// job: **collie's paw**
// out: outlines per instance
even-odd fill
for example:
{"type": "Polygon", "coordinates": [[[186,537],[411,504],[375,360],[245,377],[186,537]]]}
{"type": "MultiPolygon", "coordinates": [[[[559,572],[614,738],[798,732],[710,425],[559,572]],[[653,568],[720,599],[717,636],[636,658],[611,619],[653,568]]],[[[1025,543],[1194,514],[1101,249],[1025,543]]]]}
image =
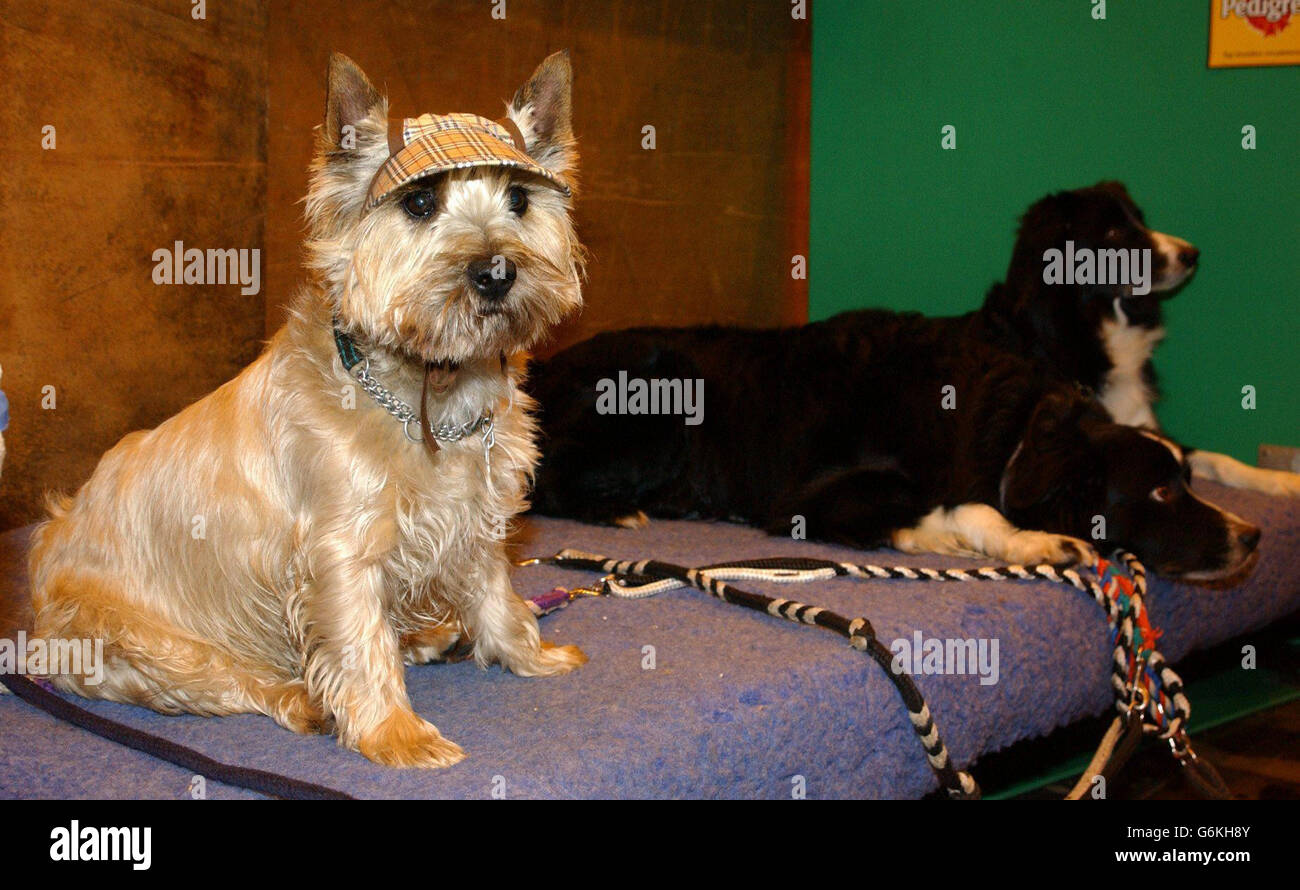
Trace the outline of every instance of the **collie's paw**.
{"type": "Polygon", "coordinates": [[[439,768],[451,766],[464,758],[465,752],[459,746],[443,737],[433,725],[409,711],[395,711],[377,727],[362,736],[358,746],[360,753],[374,762],[394,767],[439,768]]]}
{"type": "Polygon", "coordinates": [[[1026,566],[1044,564],[1059,565],[1087,565],[1096,562],[1097,554],[1093,547],[1081,539],[1068,536],[1036,531],[1018,531],[1009,539],[1005,559],[1009,562],[1026,566]]]}
{"type": "Polygon", "coordinates": [[[1265,492],[1283,496],[1300,497],[1300,474],[1284,471],[1272,471],[1266,482],[1262,487],[1265,492]]]}
{"type": "Polygon", "coordinates": [[[639,529],[648,526],[650,519],[642,510],[638,510],[634,513],[617,517],[613,521],[614,525],[622,528],[633,529],[639,529]]]}
{"type": "Polygon", "coordinates": [[[910,528],[896,530],[891,534],[890,543],[896,549],[909,554],[935,553],[950,556],[978,559],[986,559],[989,554],[974,547],[960,535],[954,532],[937,532],[932,529],[910,528]]]}
{"type": "Polygon", "coordinates": [[[546,677],[566,674],[586,663],[589,659],[578,647],[570,645],[562,646],[542,642],[541,647],[528,658],[510,664],[509,669],[517,675],[527,677],[546,677]]]}

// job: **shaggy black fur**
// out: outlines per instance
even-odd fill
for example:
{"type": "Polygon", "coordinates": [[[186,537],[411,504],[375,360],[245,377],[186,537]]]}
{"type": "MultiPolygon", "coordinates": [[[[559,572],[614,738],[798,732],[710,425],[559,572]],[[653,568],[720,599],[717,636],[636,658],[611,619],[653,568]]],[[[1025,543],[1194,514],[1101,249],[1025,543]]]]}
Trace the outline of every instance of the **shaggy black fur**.
{"type": "MultiPolygon", "coordinates": [[[[992,286],[980,310],[946,321],[971,336],[1035,360],[1054,373],[1103,393],[1114,362],[1106,347],[1102,322],[1120,322],[1116,308],[1123,313],[1123,324],[1156,332],[1162,327],[1162,301],[1169,298],[1199,262],[1199,251],[1190,244],[1183,245],[1173,260],[1159,249],[1155,234],[1146,227],[1144,215],[1121,182],[1102,181],[1095,186],[1052,194],[1033,204],[1023,216],[1005,281],[992,286]],[[1107,284],[1045,284],[1043,254],[1050,249],[1062,249],[1067,240],[1088,249],[1151,249],[1153,292],[1135,296],[1130,286],[1107,284]]],[[[1142,365],[1142,374],[1155,398],[1157,377],[1148,358],[1142,365]]]]}
{"type": "Polygon", "coordinates": [[[1186,467],[1165,444],[1131,427],[1114,424],[1098,402],[1074,384],[1052,377],[1022,358],[956,333],[957,320],[935,321],[918,315],[868,310],[793,329],[640,329],[599,335],[535,366],[531,390],[542,406],[543,454],[534,502],[537,512],[611,523],[640,510],[654,516],[734,519],[789,535],[795,515],[805,517],[808,536],[865,547],[888,542],[891,532],[911,527],[936,507],[979,502],[999,507],[1018,526],[1090,538],[1096,516],[1106,517],[1108,544],[1133,549],[1160,571],[1172,574],[1220,572],[1255,546],[1217,510],[1186,491],[1186,467]],[[597,411],[597,384],[624,371],[633,379],[703,379],[704,422],[692,427],[679,415],[604,414],[597,411]],[[945,387],[952,386],[955,406],[944,407],[945,387]]]}

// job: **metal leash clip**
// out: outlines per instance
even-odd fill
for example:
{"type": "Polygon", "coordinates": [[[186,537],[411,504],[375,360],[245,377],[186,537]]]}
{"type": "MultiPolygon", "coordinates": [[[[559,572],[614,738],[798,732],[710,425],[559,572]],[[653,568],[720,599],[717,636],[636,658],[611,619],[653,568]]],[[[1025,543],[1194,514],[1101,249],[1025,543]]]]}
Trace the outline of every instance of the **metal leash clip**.
{"type": "Polygon", "coordinates": [[[571,600],[583,596],[599,597],[607,595],[608,591],[608,587],[614,577],[613,575],[606,575],[597,582],[593,584],[585,585],[569,589],[568,592],[571,600]]]}
{"type": "MultiPolygon", "coordinates": [[[[599,597],[605,595],[608,583],[612,576],[607,576],[596,583],[572,588],[556,587],[544,593],[525,598],[524,602],[534,614],[538,618],[565,607],[571,602],[580,597],[599,597]]],[[[540,559],[531,559],[515,563],[519,566],[538,565],[547,561],[540,559]]]]}
{"type": "Polygon", "coordinates": [[[1127,714],[1137,713],[1141,719],[1144,732],[1150,732],[1158,728],[1151,725],[1148,720],[1146,712],[1150,699],[1149,694],[1144,685],[1139,682],[1135,681],[1132,694],[1125,712],[1127,714]]]}

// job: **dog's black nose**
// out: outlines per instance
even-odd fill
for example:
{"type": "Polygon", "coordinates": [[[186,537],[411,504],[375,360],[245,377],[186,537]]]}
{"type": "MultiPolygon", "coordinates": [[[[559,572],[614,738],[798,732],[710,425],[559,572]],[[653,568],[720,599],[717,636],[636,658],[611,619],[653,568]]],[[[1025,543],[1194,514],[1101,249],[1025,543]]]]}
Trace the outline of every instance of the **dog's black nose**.
{"type": "Polygon", "coordinates": [[[1261,538],[1261,531],[1258,527],[1250,526],[1246,530],[1239,533],[1237,537],[1238,542],[1248,551],[1253,551],[1257,546],[1261,538]]]}
{"type": "Polygon", "coordinates": [[[499,300],[508,293],[516,279],[517,270],[513,262],[503,258],[496,258],[473,261],[466,267],[466,275],[474,289],[483,297],[490,300],[499,300]]]}
{"type": "Polygon", "coordinates": [[[1179,251],[1178,257],[1181,264],[1186,267],[1191,267],[1197,264],[1199,257],[1199,249],[1191,245],[1179,251]]]}

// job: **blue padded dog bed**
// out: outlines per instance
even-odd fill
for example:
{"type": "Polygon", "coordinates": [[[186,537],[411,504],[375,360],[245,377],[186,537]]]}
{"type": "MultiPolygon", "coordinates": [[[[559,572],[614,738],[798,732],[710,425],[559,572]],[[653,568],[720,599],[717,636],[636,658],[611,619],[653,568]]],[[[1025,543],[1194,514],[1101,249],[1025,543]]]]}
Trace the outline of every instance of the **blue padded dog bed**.
{"type": "MultiPolygon", "coordinates": [[[[810,798],[916,798],[936,787],[900,700],[880,668],[832,633],[744,610],[685,588],[642,600],[583,599],[541,620],[545,639],[581,645],[592,660],[575,674],[555,679],[527,679],[465,663],[408,668],[406,678],[414,708],[469,752],[464,762],[440,772],[381,768],[338,746],[332,737],[295,736],[262,716],[164,717],[141,708],[102,702],[85,703],[93,711],[186,745],[219,760],[282,773],[364,797],[450,798],[631,797],[789,798],[799,776],[810,798]],[[654,647],[654,669],[644,669],[646,646],[654,647]]],[[[1047,582],[941,584],[840,579],[798,586],[750,583],[740,585],[869,618],[886,644],[897,638],[997,638],[1000,679],[986,686],[974,675],[928,675],[916,677],[955,760],[963,768],[981,755],[1109,709],[1106,618],[1087,594],[1047,582]]],[[[1152,622],[1165,630],[1159,646],[1174,666],[1187,653],[1261,627],[1300,608],[1300,510],[1296,502],[1197,483],[1205,495],[1264,527],[1260,562],[1249,580],[1229,590],[1153,581],[1148,599],[1152,622]]],[[[11,696],[0,696],[0,797],[180,798],[189,795],[192,777],[180,769],[59,722],[11,696]]],[[[882,551],[869,553],[773,538],[749,528],[724,523],[654,522],[643,530],[622,530],[536,517],[527,522],[518,547],[520,555],[549,554],[565,546],[625,558],[654,557],[686,565],[771,555],[801,555],[873,563],[937,566],[979,563],[882,551]]],[[[26,529],[0,537],[0,562],[7,571],[8,610],[26,595],[23,569],[26,529]]],[[[585,573],[536,566],[516,570],[516,587],[524,596],[594,580],[585,573]]],[[[209,798],[259,796],[208,781],[209,798]]],[[[1191,731],[1196,735],[1196,690],[1193,685],[1191,731]]]]}

